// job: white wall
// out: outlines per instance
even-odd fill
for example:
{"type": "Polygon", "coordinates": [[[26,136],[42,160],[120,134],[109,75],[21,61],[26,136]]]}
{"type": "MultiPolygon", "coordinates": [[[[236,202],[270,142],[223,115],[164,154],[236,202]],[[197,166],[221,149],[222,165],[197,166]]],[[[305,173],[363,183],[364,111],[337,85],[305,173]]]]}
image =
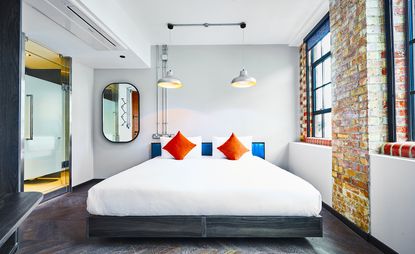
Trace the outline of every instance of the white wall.
{"type": "Polygon", "coordinates": [[[333,184],[332,171],[332,148],[327,146],[317,145],[298,142],[291,142],[289,145],[289,170],[293,173],[309,182],[321,193],[323,201],[330,206],[332,206],[332,188],[333,184]]]}
{"type": "Polygon", "coordinates": [[[93,141],[92,132],[94,131],[93,126],[93,105],[90,100],[94,97],[93,88],[94,70],[73,60],[72,65],[72,186],[75,186],[94,178],[93,151],[93,141]]]}
{"type": "MultiPolygon", "coordinates": [[[[254,135],[254,140],[266,142],[266,155],[268,160],[284,168],[288,167],[288,143],[295,140],[298,134],[298,123],[293,112],[298,102],[298,48],[274,45],[264,46],[177,46],[169,48],[169,64],[184,84],[183,89],[169,90],[169,129],[172,134],[181,129],[185,135],[202,135],[205,141],[210,141],[210,137],[216,135],[229,135],[233,130],[238,135],[254,135]],[[241,68],[241,50],[244,49],[246,67],[251,75],[257,78],[258,86],[247,89],[237,89],[229,85],[232,78],[238,75],[241,68]]],[[[149,159],[151,136],[156,130],[156,71],[154,67],[146,70],[95,70],[94,107],[94,165],[96,178],[105,178],[146,160],[149,159]],[[130,144],[114,144],[107,141],[102,135],[101,110],[101,93],[106,85],[117,81],[126,81],[136,85],[140,93],[141,129],[138,138],[130,144]]],[[[155,52],[153,47],[153,66],[155,62],[155,52]]]]}
{"type": "Polygon", "coordinates": [[[370,188],[371,232],[372,235],[399,253],[404,254],[414,253],[415,231],[415,186],[414,182],[415,176],[415,160],[382,155],[370,155],[370,188]]]}

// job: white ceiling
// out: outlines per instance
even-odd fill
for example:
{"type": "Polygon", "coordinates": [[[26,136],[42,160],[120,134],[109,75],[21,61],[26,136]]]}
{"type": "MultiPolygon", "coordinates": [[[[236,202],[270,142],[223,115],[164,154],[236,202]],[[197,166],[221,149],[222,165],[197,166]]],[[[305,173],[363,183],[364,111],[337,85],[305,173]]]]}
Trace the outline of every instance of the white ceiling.
{"type": "Polygon", "coordinates": [[[93,48],[56,23],[49,17],[42,13],[37,8],[36,1],[44,1],[42,0],[25,0],[23,7],[23,31],[29,39],[51,50],[64,56],[70,56],[76,61],[84,64],[92,68],[106,69],[107,68],[119,69],[126,68],[147,68],[150,63],[143,62],[143,53],[136,53],[130,49],[124,50],[106,50],[108,51],[97,50],[93,48]],[[120,58],[120,54],[126,56],[124,59],[120,58]]]}
{"type": "Polygon", "coordinates": [[[150,60],[150,46],[158,44],[195,45],[242,44],[242,33],[240,27],[175,27],[170,33],[166,26],[167,22],[176,23],[213,23],[246,22],[245,37],[245,44],[286,44],[292,46],[298,46],[306,35],[329,10],[329,0],[162,0],[59,0],[73,2],[87,10],[89,16],[98,21],[104,29],[115,36],[126,46],[127,50],[121,52],[112,50],[102,51],[97,51],[55,23],[52,18],[40,13],[36,8],[36,1],[46,0],[24,0],[32,5],[23,5],[23,28],[28,37],[42,44],[59,53],[69,56],[93,68],[147,68],[151,65],[150,60]],[[120,54],[126,55],[125,59],[118,58],[120,54]]]}
{"type": "MultiPolygon", "coordinates": [[[[250,44],[288,44],[296,47],[312,28],[329,10],[329,0],[323,0],[150,0],[117,0],[120,4],[135,21],[137,25],[144,25],[148,32],[151,44],[158,44],[169,43],[169,31],[166,27],[166,23],[219,23],[246,22],[247,26],[245,30],[245,43],[250,44]],[[306,32],[302,30],[307,27],[306,32]]],[[[235,27],[175,27],[171,33],[171,44],[185,45],[200,44],[242,44],[242,30],[236,25],[235,27]]]]}

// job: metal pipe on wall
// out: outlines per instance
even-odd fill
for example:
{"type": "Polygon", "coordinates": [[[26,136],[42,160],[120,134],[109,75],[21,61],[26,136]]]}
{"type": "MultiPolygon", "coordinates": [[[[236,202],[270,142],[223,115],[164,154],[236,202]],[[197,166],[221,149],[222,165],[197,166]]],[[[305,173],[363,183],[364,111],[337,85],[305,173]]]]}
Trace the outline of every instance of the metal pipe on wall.
{"type": "MultiPolygon", "coordinates": [[[[156,86],[156,132],[157,133],[153,134],[153,138],[154,138],[158,137],[160,133],[159,132],[159,104],[158,100],[159,96],[159,88],[160,87],[156,86]]],[[[156,62],[156,82],[159,78],[160,58],[160,48],[158,44],[156,47],[156,55],[157,53],[156,62]]]]}
{"type": "MultiPolygon", "coordinates": [[[[163,109],[164,117],[163,122],[164,130],[163,135],[167,135],[167,118],[168,120],[167,113],[167,97],[168,97],[166,88],[162,88],[163,91],[164,89],[164,95],[163,99],[164,105],[164,111],[163,109]]],[[[165,77],[167,73],[168,49],[167,45],[163,45],[163,64],[164,62],[163,69],[163,77],[165,77]]]]}
{"type": "MultiPolygon", "coordinates": [[[[157,114],[156,133],[152,135],[154,139],[158,139],[162,136],[172,136],[168,132],[168,109],[168,93],[166,88],[162,88],[156,85],[156,110],[157,114]],[[161,116],[158,115],[161,107],[161,116]],[[161,125],[161,133],[160,130],[160,123],[161,125]],[[161,88],[161,93],[159,92],[161,88]],[[160,101],[161,98],[161,103],[160,101]],[[161,118],[161,122],[160,121],[161,118]]],[[[156,80],[167,75],[168,48],[167,45],[162,45],[160,50],[160,45],[157,45],[156,48],[157,57],[156,62],[156,80]],[[161,61],[161,67],[160,64],[160,59],[161,61]]]]}
{"type": "MultiPolygon", "coordinates": [[[[165,95],[166,91],[165,88],[161,88],[162,92],[162,135],[166,134],[165,117],[165,112],[166,108],[165,101],[165,95]]],[[[166,47],[164,44],[162,47],[162,55],[160,56],[162,59],[162,77],[165,77],[166,73],[166,70],[167,60],[162,57],[165,55],[166,55],[166,47]]]]}

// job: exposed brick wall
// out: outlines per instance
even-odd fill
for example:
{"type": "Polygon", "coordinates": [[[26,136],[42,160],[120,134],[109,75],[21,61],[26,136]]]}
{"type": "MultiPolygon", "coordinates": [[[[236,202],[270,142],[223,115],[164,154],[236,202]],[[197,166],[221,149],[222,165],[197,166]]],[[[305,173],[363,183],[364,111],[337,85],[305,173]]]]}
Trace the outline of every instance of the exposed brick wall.
{"type": "Polygon", "coordinates": [[[306,45],[304,42],[300,47],[300,55],[300,89],[300,140],[304,142],[307,136],[307,79],[306,77],[307,73],[306,68],[307,70],[307,65],[306,67],[307,62],[306,57],[307,59],[306,45]]]}
{"type": "Polygon", "coordinates": [[[396,132],[397,142],[403,142],[408,140],[408,122],[407,99],[407,88],[408,90],[407,81],[407,68],[405,44],[405,37],[406,29],[405,22],[406,4],[404,0],[393,0],[393,26],[395,58],[395,94],[396,100],[395,99],[396,108],[396,132]]]}
{"type": "Polygon", "coordinates": [[[307,143],[321,145],[327,146],[331,146],[331,141],[333,140],[329,139],[321,138],[310,137],[306,137],[303,141],[307,143]]]}
{"type": "Polygon", "coordinates": [[[385,64],[384,53],[385,48],[384,39],[383,6],[383,0],[330,0],[330,16],[332,51],[333,100],[332,115],[333,132],[332,137],[333,156],[332,161],[332,175],[334,179],[333,190],[333,208],[353,222],[363,230],[368,232],[370,220],[369,191],[369,152],[379,151],[379,147],[386,141],[387,132],[386,109],[386,77],[384,71],[385,64]]]}

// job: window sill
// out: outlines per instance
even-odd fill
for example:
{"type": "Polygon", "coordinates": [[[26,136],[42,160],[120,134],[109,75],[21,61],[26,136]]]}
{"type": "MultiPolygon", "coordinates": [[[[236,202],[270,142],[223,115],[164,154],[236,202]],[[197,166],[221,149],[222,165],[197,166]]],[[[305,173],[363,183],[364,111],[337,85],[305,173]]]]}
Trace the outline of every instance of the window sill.
{"type": "Polygon", "coordinates": [[[330,139],[318,138],[310,137],[306,137],[301,139],[301,142],[303,142],[311,144],[326,146],[332,146],[332,140],[330,139]]]}
{"type": "Polygon", "coordinates": [[[380,152],[381,154],[386,155],[401,157],[411,158],[415,158],[415,142],[403,142],[399,143],[386,143],[381,147],[380,152]]]}

